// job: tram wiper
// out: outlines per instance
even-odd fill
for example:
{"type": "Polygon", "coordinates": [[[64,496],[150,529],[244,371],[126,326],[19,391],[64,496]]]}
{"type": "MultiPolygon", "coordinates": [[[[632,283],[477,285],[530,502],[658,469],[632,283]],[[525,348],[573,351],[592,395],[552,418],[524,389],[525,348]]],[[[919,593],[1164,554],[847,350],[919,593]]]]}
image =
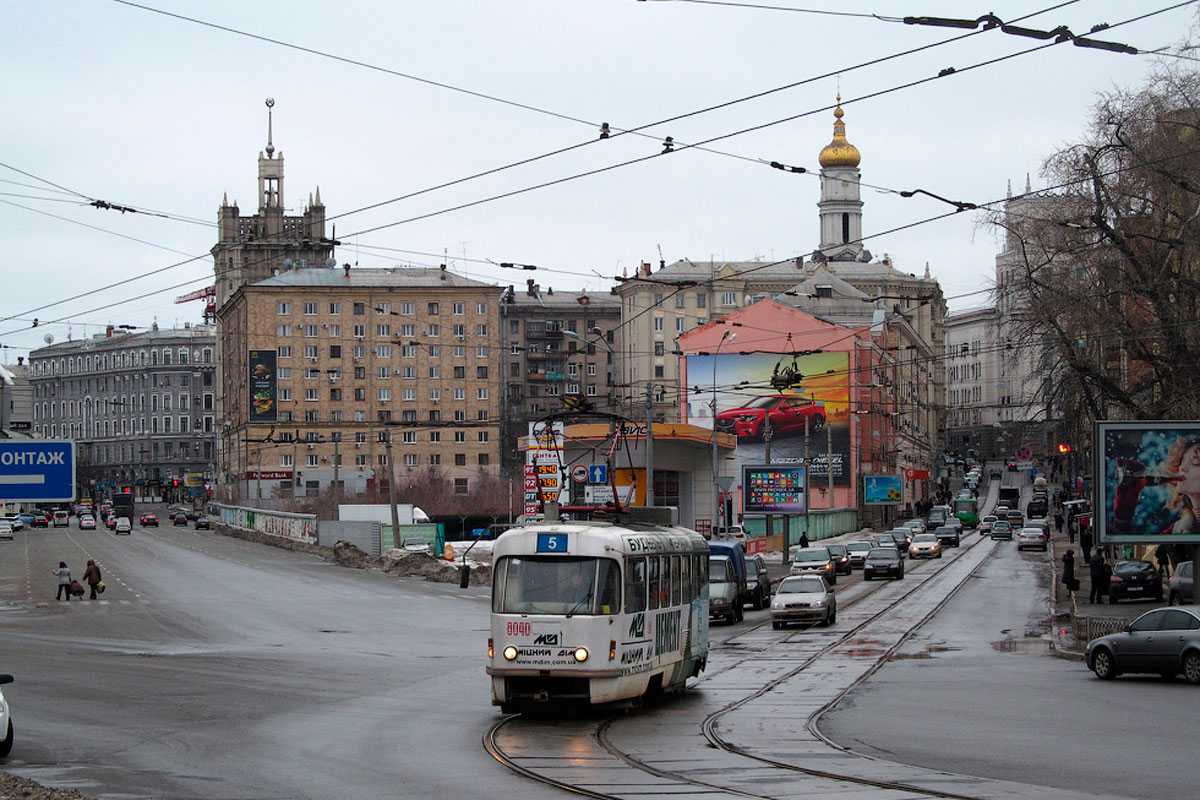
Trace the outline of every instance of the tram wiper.
{"type": "Polygon", "coordinates": [[[569,618],[579,611],[581,607],[591,602],[593,598],[593,592],[589,591],[585,597],[578,602],[567,612],[566,617],[569,618]]]}

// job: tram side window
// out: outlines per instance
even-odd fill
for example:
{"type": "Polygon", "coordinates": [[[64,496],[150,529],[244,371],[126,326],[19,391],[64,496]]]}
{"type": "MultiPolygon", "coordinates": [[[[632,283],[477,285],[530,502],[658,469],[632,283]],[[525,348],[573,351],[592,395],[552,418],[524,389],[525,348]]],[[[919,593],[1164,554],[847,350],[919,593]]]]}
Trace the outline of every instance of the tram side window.
{"type": "Polygon", "coordinates": [[[649,602],[648,607],[650,611],[659,608],[660,574],[660,559],[656,556],[649,556],[647,559],[649,571],[648,588],[649,586],[649,602]]]}
{"type": "Polygon", "coordinates": [[[681,560],[681,586],[682,602],[688,603],[695,598],[692,592],[691,567],[692,556],[684,555],[681,560]]]}
{"type": "Polygon", "coordinates": [[[646,561],[644,557],[626,558],[625,571],[625,613],[632,613],[646,611],[647,576],[646,571],[646,561]]]}
{"type": "Polygon", "coordinates": [[[703,594],[708,582],[708,555],[701,554],[698,558],[695,574],[696,578],[696,597],[699,598],[703,594]]]}
{"type": "Polygon", "coordinates": [[[672,568],[671,601],[672,605],[679,605],[682,601],[681,593],[682,591],[682,578],[680,566],[680,556],[676,555],[670,557],[672,564],[672,568]]]}

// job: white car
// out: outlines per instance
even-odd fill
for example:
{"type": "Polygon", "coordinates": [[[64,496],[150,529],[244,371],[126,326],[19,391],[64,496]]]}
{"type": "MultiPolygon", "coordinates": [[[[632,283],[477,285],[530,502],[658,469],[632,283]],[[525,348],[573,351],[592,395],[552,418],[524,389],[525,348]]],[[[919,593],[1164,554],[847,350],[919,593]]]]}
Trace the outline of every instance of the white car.
{"type": "Polygon", "coordinates": [[[12,524],[6,520],[0,520],[0,539],[5,539],[12,540],[14,537],[14,530],[12,524]]]}
{"type": "Polygon", "coordinates": [[[820,575],[803,575],[783,578],[778,586],[771,603],[772,628],[779,629],[792,622],[806,622],[817,621],[825,627],[836,623],[837,605],[833,590],[820,575]]]}
{"type": "Polygon", "coordinates": [[[131,534],[132,527],[131,520],[127,517],[119,517],[116,521],[114,532],[116,534],[131,534]]]}
{"type": "Polygon", "coordinates": [[[935,534],[925,533],[915,535],[908,549],[908,556],[911,558],[942,558],[942,549],[941,542],[935,534]]]}
{"type": "Polygon", "coordinates": [[[1047,536],[1045,530],[1041,527],[1022,527],[1017,534],[1017,549],[1020,550],[1026,547],[1038,548],[1044,551],[1048,550],[1047,536]]]}
{"type": "Polygon", "coordinates": [[[20,531],[24,529],[25,525],[19,515],[14,514],[8,516],[0,517],[0,521],[6,521],[10,523],[13,531],[20,531]]]}
{"type": "MultiPolygon", "coordinates": [[[[0,759],[8,756],[12,747],[14,735],[10,711],[2,692],[0,692],[0,731],[4,732],[3,737],[0,741],[0,759]]],[[[0,684],[5,684],[13,682],[13,676],[9,674],[0,674],[0,684]]]]}
{"type": "Polygon", "coordinates": [[[744,529],[742,525],[732,525],[734,526],[719,527],[716,531],[712,538],[717,541],[735,541],[745,546],[747,537],[744,529]]]}
{"type": "Polygon", "coordinates": [[[425,538],[407,538],[402,541],[401,549],[411,552],[422,552],[427,553],[431,551],[430,543],[425,538]]]}
{"type": "Polygon", "coordinates": [[[977,530],[979,534],[990,533],[993,525],[997,520],[997,516],[988,514],[982,517],[978,526],[977,530]]]}

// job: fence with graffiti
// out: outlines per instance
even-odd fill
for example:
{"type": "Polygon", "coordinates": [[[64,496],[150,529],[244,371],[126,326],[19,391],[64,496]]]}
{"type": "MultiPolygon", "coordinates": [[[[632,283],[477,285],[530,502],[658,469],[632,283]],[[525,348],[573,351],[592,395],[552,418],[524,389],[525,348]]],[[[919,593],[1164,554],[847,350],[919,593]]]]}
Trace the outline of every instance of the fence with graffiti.
{"type": "Polygon", "coordinates": [[[279,511],[223,505],[218,505],[221,522],[228,526],[307,543],[316,543],[318,526],[316,514],[299,514],[279,511]]]}

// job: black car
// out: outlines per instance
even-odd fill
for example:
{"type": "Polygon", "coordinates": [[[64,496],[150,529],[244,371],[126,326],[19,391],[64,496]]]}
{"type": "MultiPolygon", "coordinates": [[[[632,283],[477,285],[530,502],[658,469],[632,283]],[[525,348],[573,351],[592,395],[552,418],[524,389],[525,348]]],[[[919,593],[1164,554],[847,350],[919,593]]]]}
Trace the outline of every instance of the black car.
{"type": "Polygon", "coordinates": [[[845,544],[826,544],[826,548],[829,552],[837,573],[848,575],[852,573],[851,557],[845,544]]]}
{"type": "Polygon", "coordinates": [[[172,516],[173,524],[176,526],[186,526],[188,521],[187,514],[184,512],[178,512],[172,516]]]}
{"type": "Polygon", "coordinates": [[[32,528],[49,528],[49,518],[43,513],[40,512],[35,514],[32,520],[31,525],[32,528]]]}
{"type": "MultiPolygon", "coordinates": [[[[207,517],[203,516],[199,516],[195,521],[195,529],[211,529],[210,523],[207,517]]],[[[747,564],[751,563],[748,558],[747,564]]],[[[768,595],[769,593],[769,583],[768,585],[768,595]]],[[[764,565],[764,573],[765,571],[765,563],[764,565]]],[[[761,559],[761,556],[757,557],[761,559]]]]}
{"type": "Polygon", "coordinates": [[[948,546],[959,547],[961,539],[960,534],[960,530],[954,526],[941,526],[936,529],[934,533],[939,542],[945,547],[948,546]]]}
{"type": "Polygon", "coordinates": [[[871,580],[877,576],[893,577],[897,579],[904,579],[904,563],[897,548],[880,547],[871,549],[868,553],[863,569],[863,580],[871,580]]]}
{"type": "Polygon", "coordinates": [[[155,514],[150,513],[142,514],[139,520],[141,527],[158,527],[159,521],[155,514]]]}
{"type": "Polygon", "coordinates": [[[1118,562],[1114,565],[1109,588],[1110,602],[1115,603],[1120,599],[1137,598],[1152,598],[1160,603],[1164,596],[1161,575],[1150,561],[1134,560],[1118,562]]]}
{"type": "MultiPolygon", "coordinates": [[[[755,554],[746,557],[747,583],[750,602],[755,610],[768,608],[770,604],[771,584],[764,556],[755,554]]],[[[203,520],[203,527],[209,528],[207,518],[201,517],[196,521],[196,527],[200,529],[203,520]]]]}

